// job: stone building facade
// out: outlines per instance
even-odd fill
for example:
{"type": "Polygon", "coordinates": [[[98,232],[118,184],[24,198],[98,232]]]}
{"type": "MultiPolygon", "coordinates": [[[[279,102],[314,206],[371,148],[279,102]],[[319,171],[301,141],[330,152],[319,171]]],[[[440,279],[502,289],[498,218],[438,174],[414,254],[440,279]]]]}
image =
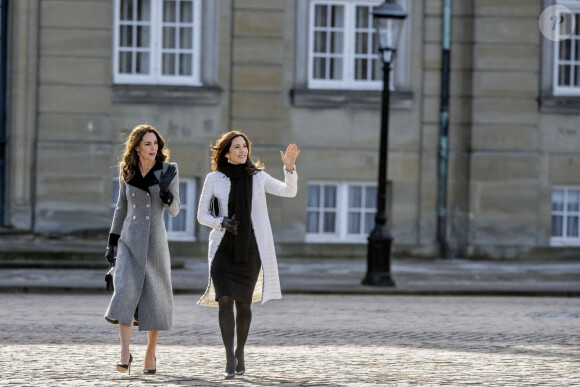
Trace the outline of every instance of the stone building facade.
{"type": "MultiPolygon", "coordinates": [[[[208,145],[222,133],[232,129],[245,131],[253,142],[253,150],[274,177],[283,178],[279,152],[292,142],[300,145],[298,197],[291,199],[269,198],[270,215],[280,255],[365,255],[367,234],[372,227],[376,197],[381,90],[380,64],[374,59],[371,10],[378,0],[1,0],[5,47],[1,67],[7,78],[3,85],[2,160],[2,234],[19,232],[43,235],[103,235],[109,228],[116,194],[118,163],[124,135],[137,124],[148,123],[162,131],[171,151],[171,159],[180,165],[183,213],[167,223],[170,239],[187,254],[204,254],[208,231],[195,222],[197,197],[211,163],[208,145]]],[[[580,13],[577,2],[553,0],[454,0],[451,21],[451,78],[449,160],[447,210],[447,236],[452,253],[457,256],[507,258],[574,253],[579,245],[580,135],[577,122],[580,106],[580,37],[575,34],[560,43],[543,37],[538,23],[542,9],[557,4],[580,13]]],[[[441,85],[442,0],[399,0],[407,15],[393,70],[388,163],[388,220],[396,254],[437,256],[437,178],[441,85]]]]}

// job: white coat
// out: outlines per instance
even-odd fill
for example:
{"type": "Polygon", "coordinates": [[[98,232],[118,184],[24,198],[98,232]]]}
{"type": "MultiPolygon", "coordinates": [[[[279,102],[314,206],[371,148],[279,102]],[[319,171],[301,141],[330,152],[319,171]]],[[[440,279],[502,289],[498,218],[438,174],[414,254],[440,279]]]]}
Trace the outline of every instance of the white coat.
{"type": "MultiPolygon", "coordinates": [[[[256,286],[253,293],[252,302],[262,301],[262,304],[271,299],[281,299],[281,292],[274,243],[267,208],[266,193],[284,197],[294,197],[297,192],[297,176],[296,169],[290,173],[284,168],[285,182],[272,178],[268,173],[261,171],[254,175],[252,181],[252,201],[251,218],[262,266],[256,286]]],[[[230,179],[221,172],[213,172],[208,174],[205,180],[198,206],[197,216],[198,222],[213,229],[209,236],[208,257],[209,273],[211,273],[211,267],[215,254],[226,231],[221,226],[224,217],[228,217],[228,204],[231,185],[230,179]],[[211,198],[214,196],[218,198],[220,211],[220,217],[216,218],[209,212],[211,198]]],[[[210,274],[206,291],[198,302],[199,305],[208,306],[219,306],[215,299],[215,291],[210,274]]]]}

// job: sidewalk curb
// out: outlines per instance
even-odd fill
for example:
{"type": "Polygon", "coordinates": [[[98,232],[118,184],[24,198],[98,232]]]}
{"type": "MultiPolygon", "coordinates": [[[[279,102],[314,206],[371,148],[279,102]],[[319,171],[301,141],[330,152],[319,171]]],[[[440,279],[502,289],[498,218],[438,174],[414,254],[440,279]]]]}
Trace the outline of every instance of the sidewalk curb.
{"type": "MultiPolygon", "coordinates": [[[[440,289],[436,290],[418,289],[365,288],[359,289],[339,289],[335,290],[327,289],[282,289],[282,295],[350,295],[373,296],[379,295],[384,296],[481,296],[491,297],[495,296],[526,297],[580,297],[580,290],[513,290],[491,289],[440,289]]],[[[0,294],[112,294],[103,288],[85,287],[72,287],[64,286],[60,287],[48,286],[0,286],[0,294]]],[[[173,295],[202,295],[205,289],[173,289],[173,295]]]]}

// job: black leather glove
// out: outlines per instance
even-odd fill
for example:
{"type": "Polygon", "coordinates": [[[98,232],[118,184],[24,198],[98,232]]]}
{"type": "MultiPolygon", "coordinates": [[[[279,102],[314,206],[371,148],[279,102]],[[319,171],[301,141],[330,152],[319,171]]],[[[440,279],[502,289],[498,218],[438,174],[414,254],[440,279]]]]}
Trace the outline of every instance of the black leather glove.
{"type": "Polygon", "coordinates": [[[161,172],[159,181],[160,191],[163,192],[167,192],[172,181],[176,175],[177,173],[176,169],[174,165],[170,165],[165,173],[161,172]]]}
{"type": "Polygon", "coordinates": [[[116,259],[115,254],[115,247],[116,246],[108,244],[106,252],[105,257],[108,262],[110,266],[114,266],[115,264],[116,259]]]}
{"type": "Polygon", "coordinates": [[[224,217],[223,221],[222,222],[222,227],[223,227],[228,231],[234,235],[237,235],[238,227],[239,222],[235,220],[235,215],[233,215],[232,218],[224,217]]]}
{"type": "Polygon", "coordinates": [[[174,165],[170,165],[165,173],[161,172],[159,181],[160,195],[162,201],[166,204],[171,205],[173,198],[173,194],[169,191],[169,187],[172,181],[177,173],[176,169],[174,165]]]}

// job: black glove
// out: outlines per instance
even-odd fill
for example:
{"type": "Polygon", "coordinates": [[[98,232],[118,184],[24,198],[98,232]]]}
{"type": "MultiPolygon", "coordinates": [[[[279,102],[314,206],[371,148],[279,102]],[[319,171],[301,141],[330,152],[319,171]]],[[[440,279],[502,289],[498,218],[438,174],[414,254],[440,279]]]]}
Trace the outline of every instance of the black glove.
{"type": "Polygon", "coordinates": [[[174,165],[170,165],[165,173],[161,172],[159,181],[160,195],[162,202],[168,205],[171,205],[173,198],[173,194],[169,191],[169,187],[172,181],[177,173],[176,169],[174,165]]]}
{"type": "Polygon", "coordinates": [[[174,165],[170,165],[165,173],[161,172],[159,182],[160,191],[163,192],[167,192],[172,181],[176,175],[177,174],[176,169],[174,165]]]}
{"type": "Polygon", "coordinates": [[[237,235],[238,227],[239,222],[235,220],[235,215],[233,215],[232,218],[224,217],[223,221],[222,222],[222,227],[223,227],[228,231],[234,235],[237,235]]]}
{"type": "Polygon", "coordinates": [[[115,247],[116,246],[108,244],[106,252],[105,257],[111,267],[115,265],[116,256],[115,258],[115,247]]]}

